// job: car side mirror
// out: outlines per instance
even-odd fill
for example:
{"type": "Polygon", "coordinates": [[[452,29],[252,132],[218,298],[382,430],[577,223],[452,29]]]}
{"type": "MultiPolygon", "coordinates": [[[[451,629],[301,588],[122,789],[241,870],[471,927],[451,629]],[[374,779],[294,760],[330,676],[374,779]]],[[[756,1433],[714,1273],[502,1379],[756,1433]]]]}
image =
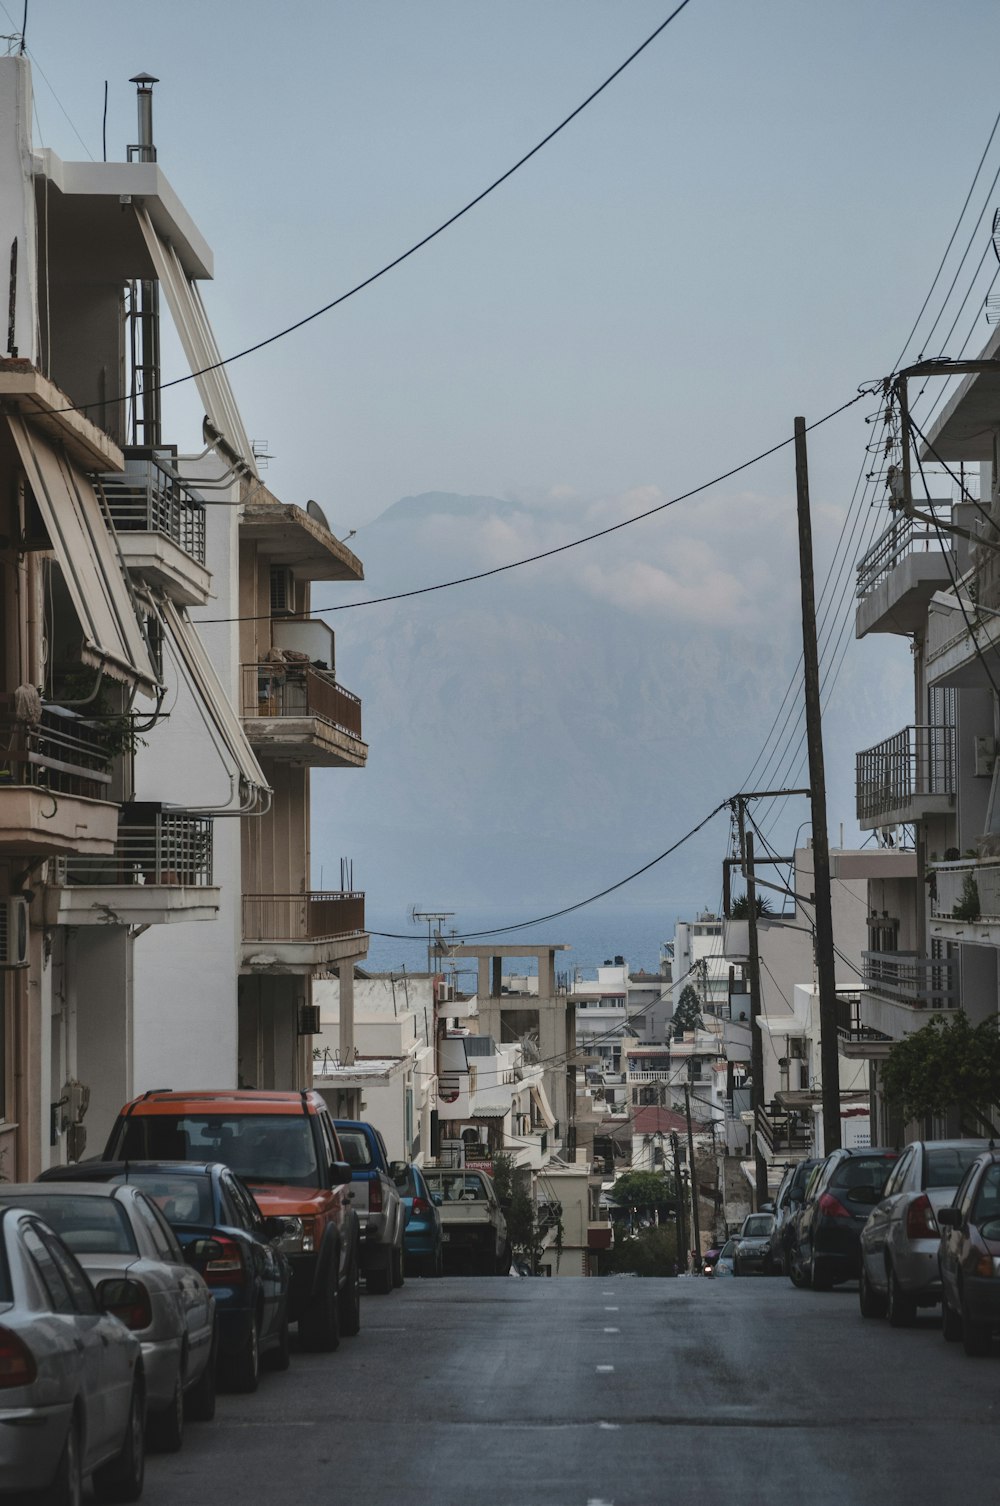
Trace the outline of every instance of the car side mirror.
{"type": "Polygon", "coordinates": [[[940,1210],[937,1215],[937,1220],[939,1225],[946,1228],[960,1228],[962,1221],[961,1211],[958,1207],[948,1206],[940,1210]]]}
{"type": "Polygon", "coordinates": [[[218,1240],[211,1238],[197,1238],[184,1248],[185,1261],[189,1264],[198,1266],[223,1257],[224,1251],[222,1246],[218,1240]]]}
{"type": "Polygon", "coordinates": [[[335,1161],[331,1163],[330,1174],[330,1187],[336,1187],[346,1185],[352,1181],[352,1167],[346,1162],[335,1161]]]}
{"type": "Polygon", "coordinates": [[[757,1210],[762,1213],[774,1213],[774,1203],[771,1201],[764,1201],[757,1210]]]}

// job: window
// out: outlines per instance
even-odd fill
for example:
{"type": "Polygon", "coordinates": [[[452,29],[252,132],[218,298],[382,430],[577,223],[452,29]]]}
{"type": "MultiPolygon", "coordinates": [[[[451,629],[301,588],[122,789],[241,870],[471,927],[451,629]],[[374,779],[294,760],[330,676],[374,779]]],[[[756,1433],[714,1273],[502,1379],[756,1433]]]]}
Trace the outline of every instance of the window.
{"type": "Polygon", "coordinates": [[[158,1208],[141,1192],[134,1200],[133,1205],[136,1214],[147,1232],[155,1253],[155,1257],[168,1263],[183,1263],[183,1257],[173,1234],[158,1208]]]}
{"type": "Polygon", "coordinates": [[[148,1174],[131,1171],[115,1178],[116,1185],[126,1183],[139,1187],[160,1210],[171,1225],[180,1224],[211,1225],[214,1221],[211,1187],[207,1175],[163,1174],[148,1174]]]}
{"type": "Polygon", "coordinates": [[[117,1154],[123,1160],[173,1160],[220,1161],[250,1181],[316,1187],[319,1183],[317,1152],[307,1114],[240,1114],[182,1115],[155,1114],[133,1115],[126,1121],[117,1154]]]}
{"type": "Polygon", "coordinates": [[[124,1212],[112,1198],[96,1195],[33,1192],[18,1195],[18,1203],[29,1208],[48,1224],[74,1253],[121,1254],[138,1254],[137,1243],[124,1212]]]}
{"type": "Polygon", "coordinates": [[[925,1188],[942,1188],[957,1187],[967,1170],[983,1151],[981,1147],[971,1143],[969,1146],[932,1148],[926,1152],[924,1184],[925,1188]]]}
{"type": "Polygon", "coordinates": [[[60,1242],[40,1229],[39,1234],[52,1260],[58,1269],[73,1300],[77,1312],[88,1315],[95,1315],[98,1310],[93,1290],[83,1270],[60,1242]]]}
{"type": "Polygon", "coordinates": [[[997,1220],[1000,1216],[1000,1164],[994,1163],[987,1166],[978,1187],[970,1220],[978,1226],[997,1220]]]}
{"type": "Polygon", "coordinates": [[[23,1242],[39,1277],[53,1313],[72,1314],[76,1309],[72,1294],[42,1237],[42,1232],[39,1226],[32,1222],[23,1226],[23,1242]]]}
{"type": "Polygon", "coordinates": [[[352,1168],[363,1169],[372,1165],[371,1153],[367,1138],[362,1131],[342,1130],[339,1133],[345,1159],[352,1168]]]}
{"type": "Polygon", "coordinates": [[[234,1178],[226,1178],[227,1191],[238,1212],[240,1225],[255,1233],[263,1235],[263,1218],[259,1208],[246,1188],[234,1178]]]}

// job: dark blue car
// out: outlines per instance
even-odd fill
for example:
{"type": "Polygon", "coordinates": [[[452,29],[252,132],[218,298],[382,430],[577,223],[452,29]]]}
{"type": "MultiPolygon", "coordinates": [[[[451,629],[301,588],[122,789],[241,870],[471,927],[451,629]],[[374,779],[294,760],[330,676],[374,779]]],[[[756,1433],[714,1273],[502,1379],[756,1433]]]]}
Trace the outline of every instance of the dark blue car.
{"type": "Polygon", "coordinates": [[[439,1193],[432,1194],[419,1168],[411,1163],[397,1179],[397,1184],[406,1214],[406,1221],[403,1238],[407,1269],[417,1275],[439,1277],[443,1272],[443,1250],[441,1218],[438,1209],[439,1193]]]}
{"type": "Polygon", "coordinates": [[[223,1163],[129,1161],[124,1162],[91,1162],[48,1169],[39,1180],[121,1182],[140,1187],[161,1209],[191,1265],[200,1272],[215,1296],[219,1378],[232,1389],[249,1393],[257,1388],[262,1361],[271,1370],[285,1370],[289,1365],[288,1300],[290,1265],[275,1243],[284,1235],[284,1220],[265,1218],[245,1184],[223,1163]]]}

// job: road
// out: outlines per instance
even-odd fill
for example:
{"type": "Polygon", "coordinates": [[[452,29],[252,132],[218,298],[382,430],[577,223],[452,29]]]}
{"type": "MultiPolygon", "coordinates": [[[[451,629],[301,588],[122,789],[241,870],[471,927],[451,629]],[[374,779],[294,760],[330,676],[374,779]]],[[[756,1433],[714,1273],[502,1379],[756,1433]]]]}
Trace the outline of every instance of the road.
{"type": "Polygon", "coordinates": [[[357,1502],[372,1506],[670,1506],[776,1503],[798,1506],[934,1506],[958,1500],[994,1501],[1000,1494],[995,1435],[1000,1417],[1000,1353],[977,1362],[943,1341],[931,1316],[907,1331],[860,1319],[855,1287],[822,1294],[794,1291],[785,1280],[453,1279],[408,1282],[399,1293],[364,1299],[362,1333],[331,1356],[295,1354],[289,1374],[265,1377],[256,1396],[221,1396],[215,1424],[189,1426],[180,1455],[149,1459],[145,1506],[307,1506],[357,1502]]]}

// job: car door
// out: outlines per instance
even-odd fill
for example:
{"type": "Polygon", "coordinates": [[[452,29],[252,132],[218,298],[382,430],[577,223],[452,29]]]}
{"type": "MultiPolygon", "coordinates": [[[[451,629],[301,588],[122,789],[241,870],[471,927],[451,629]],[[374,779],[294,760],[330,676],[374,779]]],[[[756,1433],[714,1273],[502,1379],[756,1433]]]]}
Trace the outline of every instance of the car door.
{"type": "Polygon", "coordinates": [[[806,1266],[811,1258],[814,1228],[819,1199],[828,1184],[833,1168],[843,1158],[834,1153],[822,1163],[810,1184],[798,1220],[798,1258],[801,1265],[806,1266]]]}
{"type": "Polygon", "coordinates": [[[904,1203],[904,1194],[918,1184],[919,1148],[912,1144],[906,1150],[893,1169],[884,1188],[882,1197],[872,1210],[861,1233],[861,1251],[868,1275],[880,1289],[885,1283],[885,1252],[888,1245],[898,1233],[899,1224],[893,1213],[904,1203]]]}

